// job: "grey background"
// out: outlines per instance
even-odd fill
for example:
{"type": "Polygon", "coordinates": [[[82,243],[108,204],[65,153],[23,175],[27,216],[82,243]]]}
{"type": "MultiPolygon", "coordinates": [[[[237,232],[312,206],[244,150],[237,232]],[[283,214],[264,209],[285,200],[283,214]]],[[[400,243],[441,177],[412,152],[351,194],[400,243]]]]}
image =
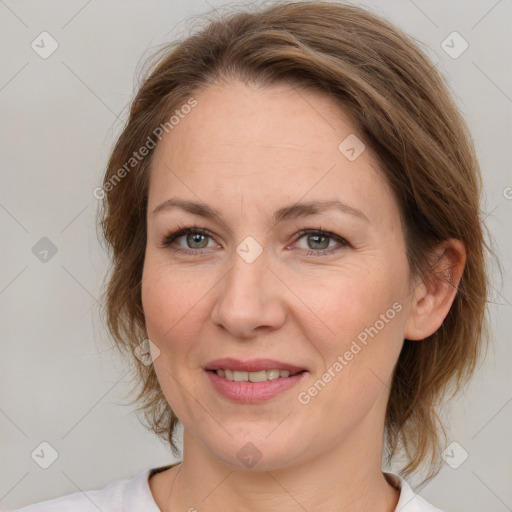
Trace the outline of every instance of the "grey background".
{"type": "MultiPolygon", "coordinates": [[[[1,167],[0,210],[2,258],[0,268],[1,353],[0,362],[0,506],[3,510],[81,490],[100,488],[112,480],[130,478],[143,469],[173,462],[170,450],[139,423],[132,407],[122,406],[130,389],[128,369],[111,348],[96,300],[109,263],[96,238],[96,201],[92,191],[98,186],[112,145],[127,116],[126,107],[136,88],[137,71],[156,45],[183,35],[194,22],[186,18],[225,4],[217,0],[169,1],[0,1],[0,49],[1,167]],[[51,56],[44,60],[30,46],[43,30],[49,32],[60,46],[51,56]],[[45,440],[58,452],[58,459],[47,469],[42,469],[30,455],[45,440]],[[32,250],[43,236],[51,240],[58,252],[42,263],[32,250]]],[[[454,1],[436,0],[354,1],[380,13],[418,39],[447,78],[472,131],[483,171],[486,191],[484,209],[504,271],[503,286],[497,279],[489,311],[494,338],[487,358],[464,395],[451,403],[445,413],[450,426],[448,442],[455,441],[470,455],[457,470],[445,464],[438,477],[417,491],[436,506],[451,511],[512,511],[512,453],[510,429],[512,421],[510,284],[508,277],[512,251],[508,222],[512,212],[511,139],[511,0],[454,1]],[[467,50],[455,60],[440,45],[455,30],[470,44],[467,50]]]]}

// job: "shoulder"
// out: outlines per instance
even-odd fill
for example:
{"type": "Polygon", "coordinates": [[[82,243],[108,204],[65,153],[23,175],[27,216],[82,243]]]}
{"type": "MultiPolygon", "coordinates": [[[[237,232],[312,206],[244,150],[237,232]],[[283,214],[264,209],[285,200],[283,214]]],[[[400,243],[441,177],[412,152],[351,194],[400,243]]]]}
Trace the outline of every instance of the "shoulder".
{"type": "Polygon", "coordinates": [[[443,511],[433,506],[420,496],[416,494],[407,482],[399,476],[391,473],[385,473],[386,477],[393,482],[396,487],[400,489],[400,497],[394,512],[443,512],[443,511]]]}
{"type": "Polygon", "coordinates": [[[151,492],[148,483],[148,478],[151,470],[146,469],[131,479],[118,480],[111,482],[101,489],[78,492],[32,504],[12,511],[13,512],[96,512],[131,512],[134,507],[142,507],[149,512],[153,512],[156,505],[152,498],[151,492]]]}
{"type": "Polygon", "coordinates": [[[32,504],[11,512],[35,512],[66,511],[97,512],[98,508],[105,512],[122,512],[123,493],[128,480],[119,480],[110,483],[100,490],[91,490],[82,492],[78,492],[32,504]]]}

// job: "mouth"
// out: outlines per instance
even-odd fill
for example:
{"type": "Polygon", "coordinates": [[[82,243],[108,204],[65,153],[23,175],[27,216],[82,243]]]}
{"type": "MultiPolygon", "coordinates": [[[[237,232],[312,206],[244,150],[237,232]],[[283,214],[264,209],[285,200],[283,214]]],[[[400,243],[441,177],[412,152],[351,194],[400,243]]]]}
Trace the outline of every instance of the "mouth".
{"type": "Polygon", "coordinates": [[[267,359],[257,359],[246,361],[242,361],[230,358],[214,360],[206,365],[205,369],[214,390],[222,396],[232,401],[250,403],[256,403],[263,402],[293,387],[308,373],[307,369],[288,363],[267,359]]]}
{"type": "Polygon", "coordinates": [[[207,370],[215,372],[218,376],[234,382],[250,382],[255,383],[269,381],[281,378],[288,378],[304,372],[305,370],[294,372],[290,372],[289,370],[279,369],[275,369],[255,371],[239,371],[225,368],[227,369],[207,370]]]}

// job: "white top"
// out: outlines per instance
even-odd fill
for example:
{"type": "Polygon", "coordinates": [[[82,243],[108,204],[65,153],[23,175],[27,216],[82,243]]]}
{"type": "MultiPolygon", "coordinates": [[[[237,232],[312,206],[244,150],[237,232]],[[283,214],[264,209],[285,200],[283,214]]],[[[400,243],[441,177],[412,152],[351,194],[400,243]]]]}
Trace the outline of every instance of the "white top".
{"type": "MultiPolygon", "coordinates": [[[[11,512],[96,512],[100,511],[105,512],[161,512],[154,499],[149,486],[149,477],[152,473],[162,471],[170,466],[145,470],[137,474],[134,478],[114,481],[110,483],[100,490],[94,490],[83,492],[78,492],[26,506],[11,512]]],[[[392,479],[401,492],[395,512],[443,512],[439,509],[434,507],[417,495],[405,481],[397,475],[386,473],[388,477],[392,479]]]]}

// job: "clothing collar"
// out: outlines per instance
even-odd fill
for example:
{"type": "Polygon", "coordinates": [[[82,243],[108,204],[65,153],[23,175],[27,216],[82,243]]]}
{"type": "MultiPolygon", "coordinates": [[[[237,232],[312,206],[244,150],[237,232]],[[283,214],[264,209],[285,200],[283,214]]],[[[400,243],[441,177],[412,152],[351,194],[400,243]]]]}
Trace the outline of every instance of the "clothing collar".
{"type": "Polygon", "coordinates": [[[384,473],[384,474],[390,483],[400,490],[400,497],[394,512],[442,512],[442,511],[430,504],[420,496],[416,494],[407,482],[401,476],[391,473],[384,473]]]}
{"type": "Polygon", "coordinates": [[[175,464],[170,465],[157,468],[146,469],[137,474],[134,478],[127,483],[124,493],[123,512],[140,512],[142,509],[145,512],[161,512],[153,497],[149,484],[149,477],[156,472],[159,472],[169,468],[175,464]]]}
{"type": "MultiPolygon", "coordinates": [[[[161,512],[154,499],[149,484],[149,479],[150,475],[163,471],[179,463],[179,462],[161,467],[143,470],[127,483],[124,494],[124,503],[123,512],[139,512],[143,510],[146,512],[161,512]]],[[[409,484],[401,477],[392,473],[384,473],[389,482],[400,490],[400,497],[394,512],[443,512],[428,503],[413,491],[409,484]]]]}

